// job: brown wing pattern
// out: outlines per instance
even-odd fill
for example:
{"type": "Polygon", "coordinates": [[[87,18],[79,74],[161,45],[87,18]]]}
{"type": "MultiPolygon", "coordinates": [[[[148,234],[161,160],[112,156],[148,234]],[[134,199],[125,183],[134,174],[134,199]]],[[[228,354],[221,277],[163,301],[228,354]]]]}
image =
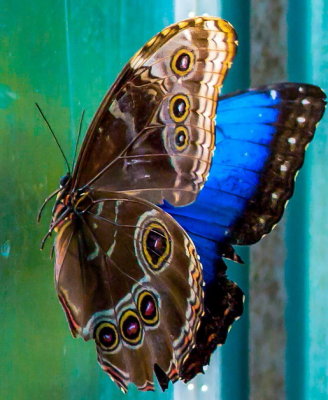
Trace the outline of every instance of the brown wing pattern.
{"type": "Polygon", "coordinates": [[[116,193],[91,192],[83,195],[80,205],[85,210],[82,216],[72,215],[70,221],[61,227],[56,242],[56,279],[58,295],[66,312],[73,334],[82,336],[86,340],[94,338],[97,344],[98,360],[102,367],[125,392],[129,382],[133,382],[141,390],[153,390],[153,376],[155,372],[163,388],[167,388],[168,380],[176,381],[181,375],[181,369],[193,346],[203,310],[202,272],[193,243],[178,224],[162,210],[143,200],[116,193]]]}
{"type": "Polygon", "coordinates": [[[225,76],[236,52],[236,35],[232,26],[222,19],[211,17],[201,17],[180,22],[165,29],[149,41],[130,61],[104,99],[93,120],[87,133],[73,177],[75,189],[86,185],[98,190],[120,191],[158,203],[165,199],[174,205],[183,205],[192,202],[203,185],[209,170],[214,144],[214,119],[219,91],[225,76]]]}

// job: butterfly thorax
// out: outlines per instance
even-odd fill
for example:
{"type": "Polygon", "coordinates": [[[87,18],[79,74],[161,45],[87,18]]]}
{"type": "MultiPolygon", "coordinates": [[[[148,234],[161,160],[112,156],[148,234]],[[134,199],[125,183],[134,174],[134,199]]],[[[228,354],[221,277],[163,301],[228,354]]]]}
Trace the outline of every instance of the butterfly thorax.
{"type": "Polygon", "coordinates": [[[86,188],[82,191],[78,189],[77,190],[73,188],[71,175],[69,173],[60,179],[60,187],[62,188],[58,193],[54,207],[53,215],[51,225],[57,233],[66,221],[71,220],[81,215],[88,210],[92,203],[92,200],[89,194],[91,192],[86,188]]]}

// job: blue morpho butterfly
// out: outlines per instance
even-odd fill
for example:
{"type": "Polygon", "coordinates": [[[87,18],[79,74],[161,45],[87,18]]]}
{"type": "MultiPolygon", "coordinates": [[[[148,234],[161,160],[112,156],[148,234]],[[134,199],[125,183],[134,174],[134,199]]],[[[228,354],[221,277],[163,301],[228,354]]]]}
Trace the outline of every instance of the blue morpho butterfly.
{"type": "Polygon", "coordinates": [[[125,392],[130,381],[141,390],[154,390],[154,373],[163,389],[180,378],[187,382],[203,369],[217,345],[224,343],[229,326],[243,311],[243,295],[241,290],[227,278],[223,257],[241,262],[231,245],[254,243],[271,230],[281,217],[286,201],[292,196],[295,174],[302,165],[305,148],[312,138],[317,123],[323,115],[325,94],[317,87],[304,84],[282,83],[221,97],[218,104],[219,91],[236,52],[237,41],[234,29],[227,21],[212,17],[196,17],[170,26],[151,39],[128,63],[101,104],[88,130],[73,171],[61,179],[47,238],[54,229],[58,234],[55,241],[55,277],[57,293],[64,309],[73,335],[95,340],[100,365],[125,392]]]}

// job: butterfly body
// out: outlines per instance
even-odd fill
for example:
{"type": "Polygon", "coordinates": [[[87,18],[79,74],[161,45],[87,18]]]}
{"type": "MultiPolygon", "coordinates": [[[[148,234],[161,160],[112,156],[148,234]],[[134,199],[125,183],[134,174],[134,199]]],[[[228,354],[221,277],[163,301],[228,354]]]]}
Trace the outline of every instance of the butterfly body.
{"type": "Polygon", "coordinates": [[[103,100],[88,130],[73,172],[62,178],[49,231],[56,230],[55,253],[55,277],[57,293],[64,309],[73,335],[95,340],[100,365],[125,392],[131,381],[141,390],[154,390],[154,373],[164,390],[170,381],[190,380],[208,364],[211,354],[219,344],[224,343],[230,324],[241,315],[243,308],[243,293],[227,276],[223,257],[242,262],[231,245],[253,243],[269,232],[281,216],[285,203],[292,194],[294,177],[303,162],[305,146],[312,138],[316,122],[321,118],[324,107],[323,93],[312,85],[283,84],[219,98],[219,91],[236,52],[236,34],[229,22],[213,17],[196,17],[170,26],[151,39],[129,62],[103,100]]]}

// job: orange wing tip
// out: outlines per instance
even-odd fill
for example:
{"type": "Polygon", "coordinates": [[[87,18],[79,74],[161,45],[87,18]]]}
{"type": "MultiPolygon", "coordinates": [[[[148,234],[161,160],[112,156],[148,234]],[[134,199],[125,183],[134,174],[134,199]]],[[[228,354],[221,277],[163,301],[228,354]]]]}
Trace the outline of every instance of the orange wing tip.
{"type": "Polygon", "coordinates": [[[125,394],[129,391],[128,390],[127,385],[123,382],[122,377],[120,377],[118,373],[113,369],[108,366],[103,364],[100,361],[99,364],[103,370],[103,371],[107,373],[109,377],[113,382],[117,384],[121,391],[125,394]]]}
{"type": "Polygon", "coordinates": [[[58,295],[58,298],[64,310],[68,324],[70,328],[72,336],[75,338],[76,338],[80,335],[81,329],[81,328],[74,319],[70,309],[69,308],[66,301],[64,297],[60,295],[58,295]]]}
{"type": "Polygon", "coordinates": [[[138,390],[143,391],[154,391],[154,386],[153,382],[151,382],[147,381],[143,386],[137,386],[138,390]]]}
{"type": "Polygon", "coordinates": [[[175,366],[172,366],[171,370],[167,373],[168,378],[173,381],[175,381],[179,379],[179,375],[178,370],[175,366]]]}
{"type": "Polygon", "coordinates": [[[187,27],[188,26],[188,22],[185,20],[178,22],[178,24],[179,28],[183,29],[187,27]]]}

